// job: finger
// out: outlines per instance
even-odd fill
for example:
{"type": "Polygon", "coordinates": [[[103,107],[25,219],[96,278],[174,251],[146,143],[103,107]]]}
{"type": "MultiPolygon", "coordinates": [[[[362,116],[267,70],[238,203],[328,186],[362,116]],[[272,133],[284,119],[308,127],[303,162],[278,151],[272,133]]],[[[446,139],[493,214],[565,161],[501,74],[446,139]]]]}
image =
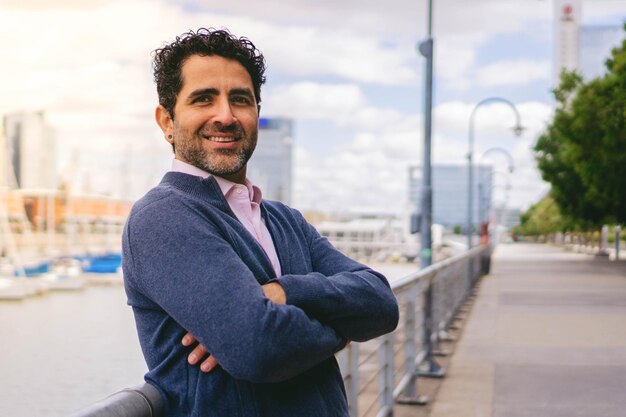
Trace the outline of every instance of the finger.
{"type": "Polygon", "coordinates": [[[205,360],[203,361],[200,367],[200,368],[203,372],[207,373],[213,370],[218,364],[217,360],[212,356],[210,356],[205,360]]]}
{"type": "Polygon", "coordinates": [[[189,364],[194,365],[198,364],[200,360],[202,360],[207,354],[208,353],[206,349],[203,345],[199,344],[198,344],[188,356],[188,360],[189,364]]]}
{"type": "Polygon", "coordinates": [[[189,332],[187,332],[182,339],[182,344],[185,346],[189,346],[196,342],[196,340],[194,336],[189,332]]]}

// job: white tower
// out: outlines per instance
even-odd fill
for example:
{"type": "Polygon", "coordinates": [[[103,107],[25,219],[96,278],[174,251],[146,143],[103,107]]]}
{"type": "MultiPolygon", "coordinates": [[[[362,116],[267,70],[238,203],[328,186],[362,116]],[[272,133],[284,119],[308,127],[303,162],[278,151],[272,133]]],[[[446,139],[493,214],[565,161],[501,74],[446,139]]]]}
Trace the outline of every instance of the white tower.
{"type": "Polygon", "coordinates": [[[558,84],[559,76],[562,69],[570,70],[578,70],[580,65],[579,58],[579,39],[582,11],[582,0],[554,0],[554,66],[553,73],[554,85],[558,84]]]}
{"type": "Polygon", "coordinates": [[[8,153],[13,169],[18,188],[44,188],[49,189],[57,187],[56,159],[56,149],[53,129],[45,123],[43,112],[25,112],[6,115],[4,119],[4,127],[8,148],[8,153]]]}

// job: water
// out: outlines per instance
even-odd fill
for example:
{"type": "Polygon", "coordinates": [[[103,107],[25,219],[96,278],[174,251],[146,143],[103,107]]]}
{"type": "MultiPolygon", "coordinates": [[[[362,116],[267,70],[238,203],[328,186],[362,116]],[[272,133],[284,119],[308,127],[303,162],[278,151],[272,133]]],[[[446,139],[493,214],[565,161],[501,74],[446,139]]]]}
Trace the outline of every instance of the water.
{"type": "MultiPolygon", "coordinates": [[[[139,346],[132,313],[121,285],[106,286],[89,286],[82,291],[72,292],[54,292],[17,302],[0,302],[0,417],[62,417],[98,401],[119,390],[142,383],[146,367],[139,346]]],[[[416,265],[404,264],[387,265],[379,264],[377,268],[393,281],[415,271],[416,265]]]]}
{"type": "Polygon", "coordinates": [[[131,309],[127,304],[122,285],[108,286],[93,286],[77,292],[54,292],[17,302],[0,302],[0,417],[31,417],[36,416],[57,417],[64,416],[104,398],[115,391],[142,383],[146,367],[138,342],[131,309]]]}

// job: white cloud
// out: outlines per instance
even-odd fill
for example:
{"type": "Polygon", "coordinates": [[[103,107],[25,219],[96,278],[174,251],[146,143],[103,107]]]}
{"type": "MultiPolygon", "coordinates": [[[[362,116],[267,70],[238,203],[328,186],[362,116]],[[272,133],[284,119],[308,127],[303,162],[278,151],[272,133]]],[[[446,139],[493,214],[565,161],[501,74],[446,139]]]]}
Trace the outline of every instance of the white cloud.
{"type": "MultiPolygon", "coordinates": [[[[0,111],[45,110],[57,131],[63,161],[74,148],[82,150],[81,165],[92,181],[107,190],[123,180],[109,180],[124,164],[124,155],[131,148],[133,175],[137,183],[151,183],[170,157],[170,151],[154,124],[152,112],[156,101],[150,66],[150,52],[180,33],[203,26],[229,27],[234,33],[248,36],[265,52],[273,88],[264,92],[263,112],[336,125],[351,130],[351,144],[333,150],[325,160],[298,152],[295,162],[299,201],[324,201],[336,206],[386,206],[405,197],[406,165],[421,162],[420,149],[422,138],[420,118],[388,105],[376,105],[376,98],[364,95],[364,86],[422,86],[421,73],[424,62],[414,46],[425,37],[425,3],[408,0],[390,0],[383,5],[375,0],[348,0],[332,3],[303,0],[260,1],[247,0],[224,3],[217,7],[193,1],[104,0],[84,1],[5,0],[0,7],[0,69],[0,111]]],[[[549,41],[552,9],[550,2],[475,0],[470,5],[459,1],[435,2],[434,28],[437,88],[481,90],[477,80],[496,86],[537,78],[543,63],[520,58],[515,68],[503,61],[480,71],[481,48],[497,36],[519,33],[549,41]]],[[[514,121],[511,111],[502,105],[485,106],[476,114],[476,155],[492,146],[508,146],[518,165],[512,191],[526,187],[529,196],[539,183],[532,159],[531,146],[550,114],[549,106],[538,102],[517,103],[526,130],[522,139],[514,139],[509,130],[514,121]]],[[[452,100],[435,108],[433,150],[434,160],[465,163],[469,116],[475,104],[452,100]]],[[[599,16],[624,15],[624,0],[585,3],[584,13],[595,19],[599,16]]]]}
{"type": "MultiPolygon", "coordinates": [[[[324,158],[298,148],[294,162],[295,172],[294,202],[298,208],[334,211],[366,210],[401,213],[408,200],[407,167],[422,164],[422,150],[423,139],[421,123],[417,118],[405,118],[406,122],[393,131],[373,131],[356,134],[348,145],[333,147],[324,158]]],[[[497,171],[507,171],[509,161],[496,155],[481,160],[482,153],[493,147],[501,147],[513,157],[515,168],[509,179],[511,186],[507,196],[510,206],[527,208],[530,203],[538,200],[548,188],[541,180],[535,168],[532,149],[536,137],[543,129],[552,112],[551,107],[540,102],[523,102],[517,104],[525,130],[521,138],[515,138],[509,130],[514,123],[514,117],[509,107],[499,103],[486,105],[476,115],[476,141],[474,149],[474,161],[493,165],[497,171]]],[[[460,102],[446,102],[436,107],[432,144],[433,150],[433,164],[447,163],[463,165],[467,163],[469,115],[476,104],[460,102]]],[[[504,188],[494,191],[494,199],[504,201],[504,188]]]]}
{"type": "Polygon", "coordinates": [[[333,122],[341,126],[347,126],[359,129],[374,129],[385,126],[395,126],[402,123],[406,116],[394,109],[388,108],[380,108],[370,105],[367,98],[359,86],[355,84],[324,84],[312,82],[300,82],[289,85],[282,85],[272,90],[266,91],[263,112],[270,115],[284,116],[302,120],[324,120],[333,122]]]}
{"type": "Polygon", "coordinates": [[[359,211],[400,213],[404,208],[408,199],[407,183],[408,167],[421,162],[421,143],[417,125],[414,130],[401,130],[384,132],[358,134],[349,145],[332,149],[323,158],[298,148],[295,154],[295,179],[294,200],[295,206],[304,209],[341,212],[359,211]]]}
{"type": "Polygon", "coordinates": [[[479,84],[486,87],[523,85],[536,81],[541,80],[549,81],[551,77],[551,63],[546,61],[539,61],[524,59],[497,62],[483,67],[478,70],[476,78],[479,84]]]}

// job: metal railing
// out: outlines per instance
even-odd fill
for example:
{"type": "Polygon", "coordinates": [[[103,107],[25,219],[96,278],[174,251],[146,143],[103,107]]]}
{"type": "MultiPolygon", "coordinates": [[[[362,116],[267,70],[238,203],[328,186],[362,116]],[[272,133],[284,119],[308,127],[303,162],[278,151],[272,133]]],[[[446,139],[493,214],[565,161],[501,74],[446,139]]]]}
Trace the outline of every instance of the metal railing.
{"type": "Polygon", "coordinates": [[[464,302],[471,293],[475,283],[484,273],[488,272],[491,249],[486,246],[481,246],[463,254],[429,266],[394,283],[392,287],[400,306],[400,324],[394,332],[364,343],[351,343],[342,351],[338,353],[338,359],[344,378],[351,417],[387,417],[392,415],[395,403],[424,404],[428,399],[418,393],[418,377],[444,377],[445,371],[436,362],[435,355],[441,353],[438,345],[448,337],[447,332],[464,302]]]}
{"type": "Polygon", "coordinates": [[[613,226],[612,245],[609,242],[609,236],[611,232],[609,225],[604,225],[600,232],[579,232],[581,233],[569,232],[563,233],[559,232],[535,237],[531,241],[543,242],[563,247],[567,250],[579,253],[584,253],[607,257],[618,262],[623,256],[623,251],[621,254],[622,234],[621,226],[617,225],[613,226]]]}
{"type": "MultiPolygon", "coordinates": [[[[344,378],[351,417],[392,417],[395,403],[423,404],[428,400],[418,393],[418,377],[443,377],[446,371],[439,367],[434,358],[439,351],[439,343],[446,339],[448,329],[479,278],[488,271],[491,247],[481,246],[418,271],[393,283],[392,288],[400,305],[400,324],[394,332],[363,343],[351,343],[336,355],[344,378]]],[[[157,390],[148,383],[137,387],[116,393],[104,400],[67,417],[160,417],[162,413],[161,399],[157,390]]]]}
{"type": "Polygon", "coordinates": [[[163,408],[161,395],[158,390],[148,383],[131,388],[128,388],[115,393],[101,401],[70,415],[69,417],[163,417],[163,408]]]}

